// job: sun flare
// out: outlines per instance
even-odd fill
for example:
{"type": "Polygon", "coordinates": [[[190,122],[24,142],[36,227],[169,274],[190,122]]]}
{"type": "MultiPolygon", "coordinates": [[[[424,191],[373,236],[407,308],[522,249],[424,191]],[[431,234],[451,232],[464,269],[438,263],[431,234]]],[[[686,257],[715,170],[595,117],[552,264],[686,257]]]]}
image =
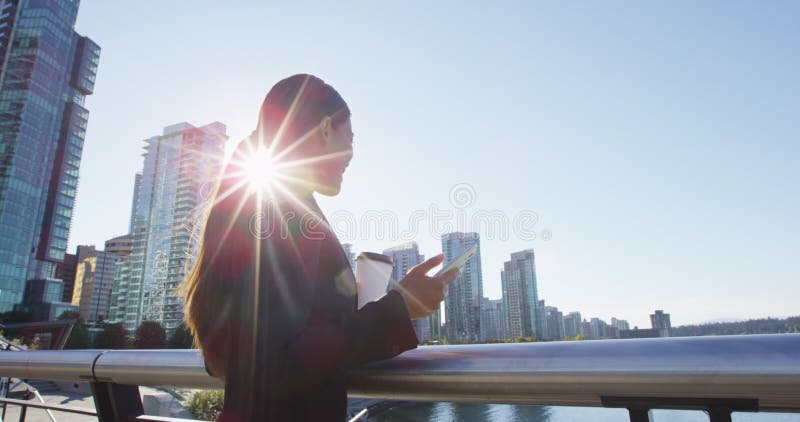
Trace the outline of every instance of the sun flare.
{"type": "Polygon", "coordinates": [[[266,189],[276,182],[277,174],[277,167],[274,159],[268,149],[263,147],[258,147],[250,156],[244,166],[244,175],[251,191],[257,191],[266,189]]]}

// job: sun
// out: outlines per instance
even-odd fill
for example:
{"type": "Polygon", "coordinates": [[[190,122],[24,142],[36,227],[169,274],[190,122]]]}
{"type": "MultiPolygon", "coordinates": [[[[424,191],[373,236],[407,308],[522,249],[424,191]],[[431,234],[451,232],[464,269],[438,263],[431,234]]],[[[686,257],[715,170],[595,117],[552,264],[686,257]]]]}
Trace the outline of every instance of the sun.
{"type": "Polygon", "coordinates": [[[247,159],[243,167],[244,176],[251,191],[263,191],[271,186],[276,182],[277,174],[277,167],[274,159],[268,149],[260,145],[247,159]]]}

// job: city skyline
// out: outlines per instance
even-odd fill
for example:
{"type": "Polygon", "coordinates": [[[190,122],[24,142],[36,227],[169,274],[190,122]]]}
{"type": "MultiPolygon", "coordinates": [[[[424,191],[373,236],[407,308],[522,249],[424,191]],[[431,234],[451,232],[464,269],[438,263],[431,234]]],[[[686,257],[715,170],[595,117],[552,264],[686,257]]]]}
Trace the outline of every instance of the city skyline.
{"type": "MultiPolygon", "coordinates": [[[[393,210],[403,220],[432,203],[450,207],[451,188],[463,182],[474,187],[475,201],[467,211],[496,210],[512,216],[525,209],[538,213],[537,234],[550,229],[552,240],[493,239],[481,232],[486,297],[500,298],[499,270],[509,252],[536,247],[540,295],[565,310],[578,309],[588,315],[617,316],[643,327],[652,308],[671,309],[678,324],[729,318],[750,318],[794,315],[796,307],[789,299],[799,275],[794,260],[800,228],[795,216],[799,203],[795,191],[798,122],[793,117],[800,91],[793,75],[800,72],[791,41],[800,35],[786,7],[773,4],[759,7],[718,3],[719,7],[609,6],[518,5],[514,10],[481,6],[426,6],[427,16],[420,20],[413,7],[390,10],[369,5],[347,14],[330,5],[310,17],[301,5],[231,7],[208,14],[214,3],[117,5],[83,0],[77,30],[92,35],[105,49],[94,95],[86,100],[91,113],[70,245],[102,242],[107,237],[125,232],[140,138],[174,121],[223,121],[234,143],[253,130],[258,105],[276,80],[296,72],[316,73],[339,90],[352,108],[356,155],[346,173],[342,196],[318,201],[327,214],[344,209],[361,216],[368,210],[393,210]],[[299,38],[275,36],[282,32],[293,33],[293,22],[302,21],[321,29],[330,18],[353,30],[339,33],[311,30],[299,38]],[[152,22],[152,29],[141,34],[131,15],[152,22]],[[284,16],[276,25],[262,25],[260,16],[284,16]],[[404,182],[385,190],[385,181],[402,173],[404,182]],[[202,28],[223,25],[219,36],[209,38],[202,28]],[[394,37],[412,22],[417,30],[402,39],[394,37]],[[100,183],[120,186],[119,191],[105,192],[100,183]],[[370,56],[371,60],[351,60],[353,52],[370,56]]],[[[344,239],[358,250],[379,251],[400,239],[344,239]]],[[[423,233],[416,241],[428,257],[439,251],[440,239],[423,233]]]]}

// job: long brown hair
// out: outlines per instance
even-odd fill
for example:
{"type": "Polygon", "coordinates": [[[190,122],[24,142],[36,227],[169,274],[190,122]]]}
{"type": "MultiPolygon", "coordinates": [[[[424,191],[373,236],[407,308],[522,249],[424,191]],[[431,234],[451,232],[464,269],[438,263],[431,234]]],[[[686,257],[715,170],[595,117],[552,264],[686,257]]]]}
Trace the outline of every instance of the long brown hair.
{"type": "Polygon", "coordinates": [[[254,269],[259,265],[269,265],[268,251],[259,251],[255,244],[259,239],[253,235],[252,220],[254,210],[248,198],[248,188],[241,183],[242,161],[259,146],[268,147],[275,153],[283,151],[292,159],[303,158],[302,144],[306,137],[316,129],[324,117],[331,117],[334,126],[350,118],[349,108],[337,91],[320,79],[311,75],[299,74],[279,81],[268,93],[261,107],[257,128],[252,135],[240,142],[222,174],[207,212],[196,259],[180,289],[180,293],[185,299],[184,321],[194,336],[195,345],[201,348],[209,369],[213,375],[224,378],[226,369],[225,360],[231,358],[229,350],[242,344],[242,337],[261,335],[253,332],[254,302],[254,269]]]}

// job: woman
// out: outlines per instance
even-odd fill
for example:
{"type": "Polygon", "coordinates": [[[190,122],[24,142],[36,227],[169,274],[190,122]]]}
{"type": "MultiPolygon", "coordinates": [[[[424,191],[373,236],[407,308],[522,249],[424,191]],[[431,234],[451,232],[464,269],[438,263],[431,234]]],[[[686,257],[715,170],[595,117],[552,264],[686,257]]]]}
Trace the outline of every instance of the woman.
{"type": "Polygon", "coordinates": [[[443,261],[441,254],[412,269],[393,292],[357,310],[356,287],[352,269],[337,239],[313,198],[314,192],[330,196],[339,194],[344,171],[352,157],[352,133],[349,109],[339,93],[314,75],[294,75],[277,83],[267,95],[262,106],[256,131],[239,145],[224,172],[209,212],[195,266],[184,284],[186,320],[202,350],[210,374],[225,380],[225,402],[220,421],[343,420],[346,416],[346,376],[349,369],[367,362],[389,358],[416,347],[417,341],[410,320],[431,315],[444,298],[444,287],[458,275],[458,269],[435,278],[425,274],[443,261]]]}

